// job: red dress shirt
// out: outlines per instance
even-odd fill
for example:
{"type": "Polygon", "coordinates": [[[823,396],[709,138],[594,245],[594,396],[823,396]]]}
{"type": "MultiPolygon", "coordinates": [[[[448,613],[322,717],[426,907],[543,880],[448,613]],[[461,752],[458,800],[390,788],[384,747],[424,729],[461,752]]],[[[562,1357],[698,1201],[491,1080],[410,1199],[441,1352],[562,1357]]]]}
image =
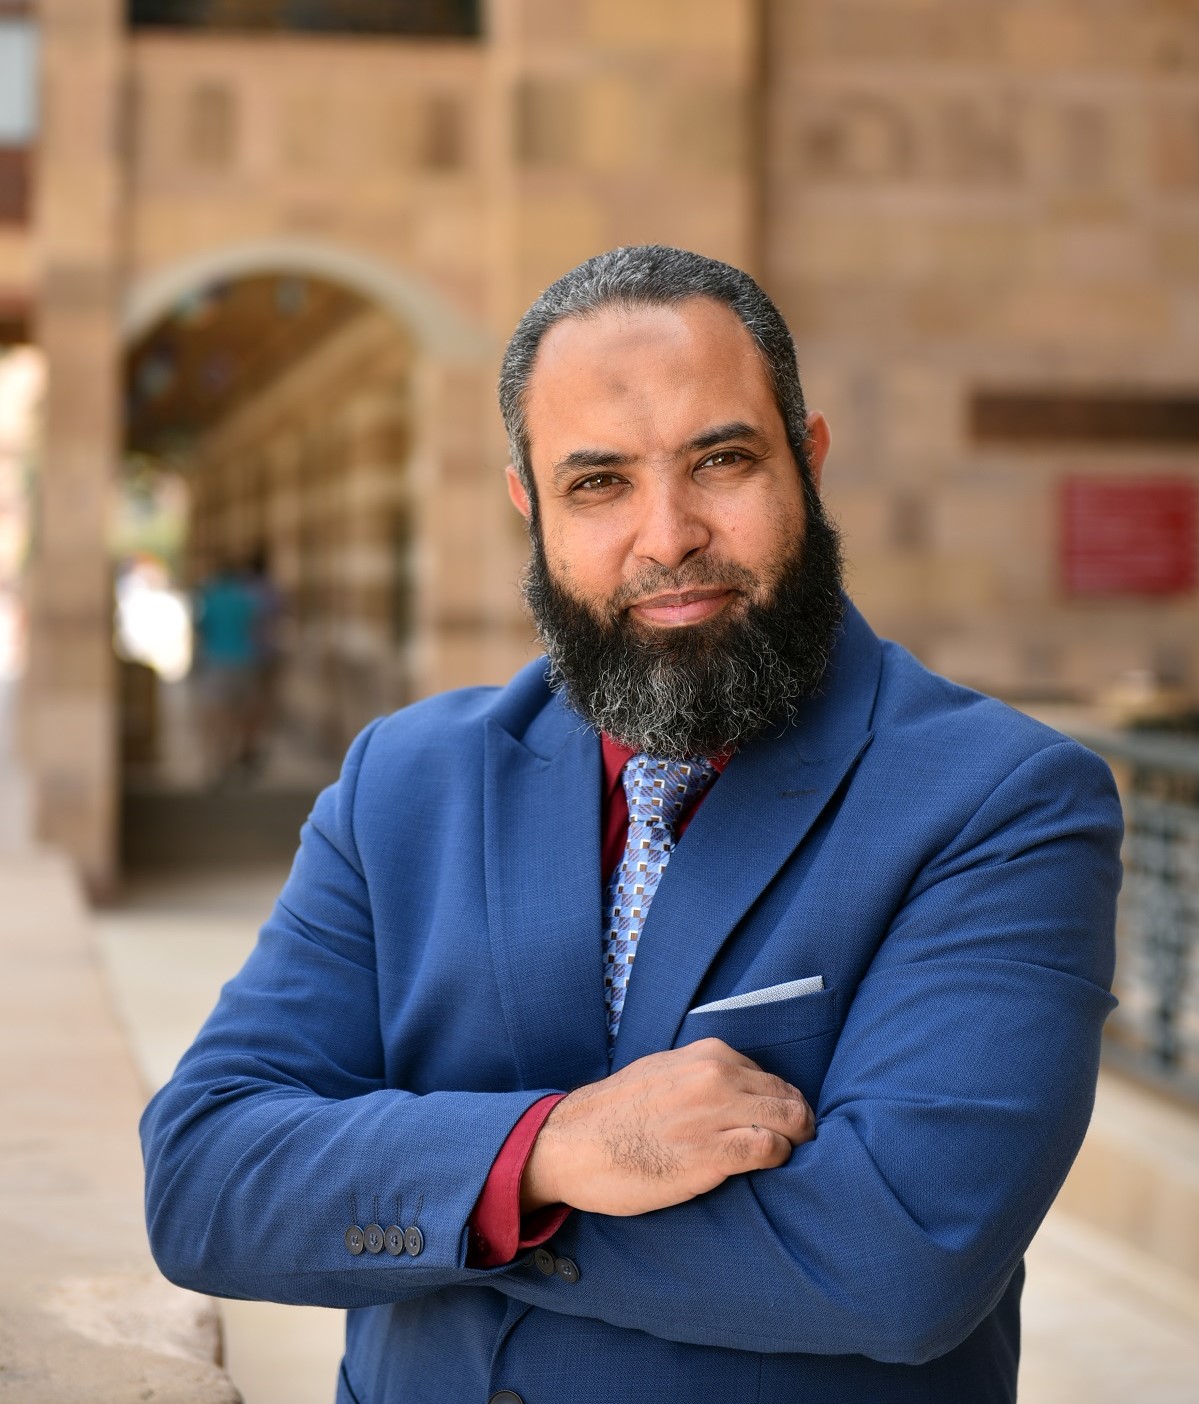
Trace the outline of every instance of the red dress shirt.
{"type": "MultiPolygon", "coordinates": [[[[550,1239],[572,1210],[567,1205],[550,1205],[522,1217],[520,1213],[520,1187],[524,1171],[539,1131],[552,1110],[565,1094],[549,1094],[530,1107],[512,1129],[499,1152],[469,1220],[468,1266],[479,1268],[497,1267],[550,1239]]],[[[634,751],[603,735],[601,748],[604,777],[601,820],[601,867],[606,882],[621,862],[626,844],[629,816],[621,772],[634,751]]],[[[680,838],[705,796],[703,790],[680,819],[677,832],[680,838]]],[[[718,775],[724,769],[728,755],[711,758],[718,775]]]]}

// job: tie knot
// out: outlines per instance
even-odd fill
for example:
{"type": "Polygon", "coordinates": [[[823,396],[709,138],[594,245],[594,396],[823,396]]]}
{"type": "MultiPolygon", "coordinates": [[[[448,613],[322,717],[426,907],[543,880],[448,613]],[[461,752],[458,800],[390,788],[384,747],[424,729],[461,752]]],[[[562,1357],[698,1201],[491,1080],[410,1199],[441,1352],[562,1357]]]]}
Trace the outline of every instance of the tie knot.
{"type": "Polygon", "coordinates": [[[661,826],[673,833],[680,816],[690,801],[700,794],[716,776],[716,770],[706,758],[675,760],[640,754],[631,758],[625,766],[622,776],[631,822],[661,826]]]}

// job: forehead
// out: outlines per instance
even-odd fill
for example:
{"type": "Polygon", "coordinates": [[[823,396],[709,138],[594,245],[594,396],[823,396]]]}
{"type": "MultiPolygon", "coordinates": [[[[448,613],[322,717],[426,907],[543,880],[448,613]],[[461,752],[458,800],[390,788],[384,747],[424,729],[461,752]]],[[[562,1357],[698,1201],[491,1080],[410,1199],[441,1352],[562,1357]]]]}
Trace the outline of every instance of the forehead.
{"type": "Polygon", "coordinates": [[[668,307],[607,308],[592,316],[564,319],[549,330],[539,348],[526,393],[526,417],[535,463],[553,454],[567,439],[566,452],[581,445],[629,447],[628,440],[640,440],[645,451],[683,442],[706,424],[739,419],[782,431],[773,389],[760,351],[742,322],[729,308],[710,299],[697,297],[668,307]]]}

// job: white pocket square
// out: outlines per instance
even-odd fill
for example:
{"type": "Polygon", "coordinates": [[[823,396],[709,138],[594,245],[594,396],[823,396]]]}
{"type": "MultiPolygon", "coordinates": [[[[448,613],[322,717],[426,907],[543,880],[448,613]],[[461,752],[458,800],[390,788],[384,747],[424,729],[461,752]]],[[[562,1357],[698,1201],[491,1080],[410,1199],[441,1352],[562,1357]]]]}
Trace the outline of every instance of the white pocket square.
{"type": "Polygon", "coordinates": [[[825,987],[822,976],[816,975],[732,996],[705,1004],[689,1011],[694,1014],[739,1009],[783,1000],[820,991],[825,987]]]}

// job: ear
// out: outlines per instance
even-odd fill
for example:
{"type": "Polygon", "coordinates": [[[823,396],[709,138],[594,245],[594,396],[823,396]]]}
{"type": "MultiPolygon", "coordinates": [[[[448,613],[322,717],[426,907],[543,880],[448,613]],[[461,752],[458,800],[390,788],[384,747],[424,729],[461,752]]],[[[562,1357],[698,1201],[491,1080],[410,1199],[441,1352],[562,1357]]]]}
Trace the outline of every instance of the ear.
{"type": "Polygon", "coordinates": [[[505,470],[508,494],[513,504],[526,520],[530,518],[531,504],[526,489],[513,465],[509,464],[505,470]]]}
{"type": "Polygon", "coordinates": [[[810,472],[817,494],[821,491],[823,467],[831,445],[831,435],[827,420],[820,411],[811,411],[806,417],[805,423],[807,432],[806,445],[810,472]]]}

